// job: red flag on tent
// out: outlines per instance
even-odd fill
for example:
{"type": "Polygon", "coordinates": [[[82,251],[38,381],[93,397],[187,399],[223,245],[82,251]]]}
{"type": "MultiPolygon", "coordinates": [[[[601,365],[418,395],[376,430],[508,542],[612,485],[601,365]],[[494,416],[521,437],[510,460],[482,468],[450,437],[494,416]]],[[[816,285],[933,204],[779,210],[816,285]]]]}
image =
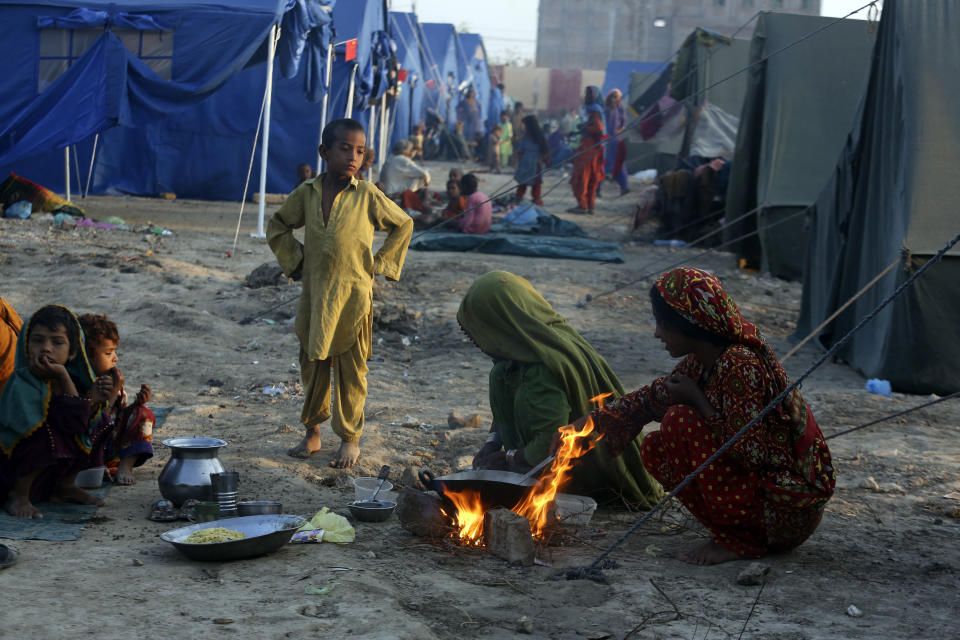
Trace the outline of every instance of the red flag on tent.
{"type": "Polygon", "coordinates": [[[404,82],[407,80],[408,74],[408,70],[404,69],[399,69],[398,72],[398,81],[400,82],[404,82]]]}
{"type": "Polygon", "coordinates": [[[436,84],[434,78],[433,80],[432,78],[427,80],[425,84],[427,88],[431,89],[435,88],[436,84]]]}
{"type": "Polygon", "coordinates": [[[345,41],[345,60],[348,61],[356,59],[357,55],[357,38],[345,41]]]}

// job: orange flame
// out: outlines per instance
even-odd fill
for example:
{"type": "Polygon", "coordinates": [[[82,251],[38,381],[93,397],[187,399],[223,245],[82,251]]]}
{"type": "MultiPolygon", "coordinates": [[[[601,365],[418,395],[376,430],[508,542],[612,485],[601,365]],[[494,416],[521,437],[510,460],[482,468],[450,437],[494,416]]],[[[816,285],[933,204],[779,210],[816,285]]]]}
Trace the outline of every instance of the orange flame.
{"type": "Polygon", "coordinates": [[[458,492],[450,491],[444,491],[444,495],[450,499],[456,508],[456,512],[453,517],[459,530],[458,535],[460,543],[472,546],[479,546],[482,542],[483,525],[485,513],[485,509],[482,503],[481,492],[474,490],[467,489],[458,492]]]}
{"type": "MultiPolygon", "coordinates": [[[[512,510],[530,520],[532,533],[535,538],[541,538],[548,523],[549,508],[557,492],[568,480],[575,461],[591,450],[602,437],[600,433],[588,438],[594,429],[593,421],[588,414],[582,427],[578,429],[571,424],[560,428],[561,443],[547,473],[540,480],[540,485],[512,510]]],[[[603,399],[611,395],[607,393],[590,399],[600,407],[603,399]]]]}
{"type": "MultiPolygon", "coordinates": [[[[580,430],[572,424],[559,428],[560,445],[547,473],[542,476],[538,487],[511,509],[531,522],[531,531],[534,538],[542,538],[549,521],[550,507],[558,491],[568,480],[575,461],[593,449],[603,435],[594,433],[594,425],[589,415],[580,430]]],[[[451,500],[457,511],[453,517],[459,530],[454,536],[459,538],[459,543],[469,546],[481,546],[485,511],[480,492],[473,490],[443,491],[444,495],[451,500]]],[[[604,399],[613,394],[607,393],[590,399],[599,407],[604,399]]]]}

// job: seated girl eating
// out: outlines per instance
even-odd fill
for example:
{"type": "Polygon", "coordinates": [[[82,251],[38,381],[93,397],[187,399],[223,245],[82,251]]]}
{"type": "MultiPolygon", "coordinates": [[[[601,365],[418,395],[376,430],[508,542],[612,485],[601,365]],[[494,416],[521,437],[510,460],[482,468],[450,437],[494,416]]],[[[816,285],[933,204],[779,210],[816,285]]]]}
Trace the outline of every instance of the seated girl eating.
{"type": "Polygon", "coordinates": [[[156,417],[144,404],[150,400],[151,392],[147,385],[142,385],[133,402],[129,404],[123,384],[124,377],[117,367],[119,334],[116,324],[103,315],[85,314],[78,319],[84,332],[85,347],[98,382],[110,385],[111,391],[108,409],[102,412],[100,428],[107,432],[104,456],[106,466],[115,482],[120,485],[131,485],[135,483],[133,468],[140,466],[153,456],[152,433],[156,417]]]}
{"type": "MultiPolygon", "coordinates": [[[[615,455],[626,448],[648,422],[660,421],[660,429],[647,435],[641,449],[644,464],[666,489],[674,489],[790,385],[788,376],[756,326],[745,320],[716,277],[699,269],[682,267],[660,275],[650,293],[656,325],[655,334],[672,357],[683,358],[671,373],[592,412],[594,423],[615,455]]],[[[692,564],[713,564],[741,558],[759,558],[770,552],[794,549],[815,532],[835,485],[835,473],[826,443],[808,405],[796,389],[678,494],[677,498],[711,532],[713,540],[679,557],[692,564]]]]}
{"type": "Polygon", "coordinates": [[[18,338],[15,368],[0,397],[0,500],[10,515],[27,518],[43,517],[33,503],[45,500],[102,505],[103,500],[75,486],[76,474],[81,470],[102,465],[104,431],[90,427],[99,423],[99,407],[106,403],[112,390],[108,382],[96,382],[83,346],[82,332],[77,319],[66,307],[51,305],[42,308],[30,317],[18,338]]]}

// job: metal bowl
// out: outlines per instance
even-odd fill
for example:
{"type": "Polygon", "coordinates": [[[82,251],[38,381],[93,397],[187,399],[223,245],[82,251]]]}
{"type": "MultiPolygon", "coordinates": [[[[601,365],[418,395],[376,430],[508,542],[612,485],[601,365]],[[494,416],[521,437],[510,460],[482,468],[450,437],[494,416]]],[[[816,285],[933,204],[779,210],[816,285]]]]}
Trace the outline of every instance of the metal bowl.
{"type": "Polygon", "coordinates": [[[195,524],[162,533],[160,537],[171,544],[191,559],[205,561],[223,561],[254,557],[274,551],[289,542],[295,532],[306,520],[300,516],[269,514],[224,519],[195,524]],[[247,537],[242,539],[216,543],[185,543],[185,539],[195,532],[213,527],[222,527],[244,533],[247,537]]]}
{"type": "Polygon", "coordinates": [[[375,501],[353,502],[348,504],[348,507],[355,518],[361,521],[368,522],[380,522],[389,519],[397,506],[397,502],[382,500],[375,501]]]}
{"type": "Polygon", "coordinates": [[[237,503],[238,516],[262,515],[271,514],[282,514],[282,502],[278,501],[242,501],[237,503]]]}

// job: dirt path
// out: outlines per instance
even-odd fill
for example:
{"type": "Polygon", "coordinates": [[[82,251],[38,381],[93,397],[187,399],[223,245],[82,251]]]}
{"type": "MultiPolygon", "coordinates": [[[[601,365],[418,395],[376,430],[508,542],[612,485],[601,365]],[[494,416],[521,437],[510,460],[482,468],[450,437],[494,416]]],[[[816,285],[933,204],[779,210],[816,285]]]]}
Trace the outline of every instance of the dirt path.
{"type": "MultiPolygon", "coordinates": [[[[138,485],[113,488],[94,521],[76,543],[14,541],[21,562],[0,574],[5,596],[0,603],[0,638],[116,638],[145,633],[168,638],[515,638],[523,626],[535,638],[622,638],[638,626],[637,638],[739,638],[771,640],[956,637],[960,520],[948,516],[953,503],[940,496],[959,487],[958,406],[944,404],[830,442],[840,482],[817,534],[795,552],[763,560],[772,568],[763,590],[734,582],[746,561],[698,569],[672,557],[705,535],[702,528],[675,506],[640,530],[612,555],[618,566],[605,572],[609,584],[553,579],[558,569],[588,563],[635,522],[636,514],[600,510],[589,527],[541,553],[548,566],[516,568],[478,552],[428,543],[405,532],[395,519],[383,524],[358,524],[355,544],[289,546],[267,557],[221,564],[200,564],[186,559],[156,536],[169,527],[144,518],[158,493],[156,479],[170,452],[158,443],[155,458],[137,472],[138,485]],[[307,595],[306,585],[333,587],[326,596],[307,595]],[[864,612],[858,619],[844,613],[851,604],[864,612]]],[[[305,462],[284,455],[300,436],[293,303],[247,325],[237,321],[297,296],[298,284],[245,289],[244,276],[273,257],[263,241],[252,238],[257,206],[247,205],[238,250],[230,255],[239,204],[95,197],[82,204],[90,215],[158,225],[173,231],[172,237],[121,231],[60,230],[43,221],[0,220],[0,292],[25,316],[44,303],[61,302],[80,312],[107,312],[121,327],[121,367],[130,385],[148,382],[156,393],[152,405],[177,407],[155,438],[205,434],[229,441],[221,456],[226,468],[240,470],[242,498],[283,500],[287,512],[310,515],[324,505],[345,514],[353,475],[374,475],[382,463],[394,468],[427,466],[439,473],[464,466],[481,443],[490,421],[485,386],[490,363],[461,333],[454,318],[457,305],[473,278],[496,267],[527,277],[608,360],[628,389],[669,370],[673,362],[653,337],[646,282],[578,307],[584,299],[682,259],[718,272],[749,318],[759,323],[779,354],[787,352],[800,297],[800,284],[741,273],[727,254],[706,256],[627,243],[624,265],[490,255],[410,252],[401,282],[379,284],[363,454],[357,471],[329,469],[330,448],[305,462]],[[446,415],[452,410],[485,416],[481,429],[447,430],[446,415]],[[272,399],[260,390],[281,381],[292,393],[272,399]]],[[[866,394],[862,376],[839,364],[826,364],[804,386],[804,393],[827,434],[927,400],[899,394],[890,399],[866,394]]],[[[633,199],[602,200],[594,217],[569,216],[601,239],[621,240],[631,218],[633,199]]],[[[563,211],[574,203],[564,184],[546,198],[550,211],[563,211]]],[[[789,374],[800,375],[818,354],[806,348],[786,364],[789,374]]],[[[490,192],[507,177],[487,176],[481,189],[490,192]]]]}

